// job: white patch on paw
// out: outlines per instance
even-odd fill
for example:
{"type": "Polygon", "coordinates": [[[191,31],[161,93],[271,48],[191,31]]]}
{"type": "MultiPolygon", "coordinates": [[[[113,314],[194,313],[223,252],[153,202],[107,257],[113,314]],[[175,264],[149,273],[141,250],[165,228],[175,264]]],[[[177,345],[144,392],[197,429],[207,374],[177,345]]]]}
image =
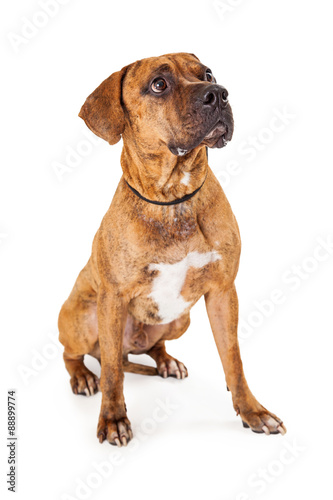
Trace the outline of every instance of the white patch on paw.
{"type": "Polygon", "coordinates": [[[155,302],[159,309],[159,315],[161,319],[161,324],[166,324],[180,317],[192,303],[185,301],[181,295],[181,291],[185,282],[187,272],[190,267],[201,268],[222,258],[216,250],[205,253],[190,252],[185,258],[178,262],[173,264],[159,263],[161,264],[150,264],[149,269],[159,271],[158,276],[154,279],[151,293],[149,295],[155,302]]]}
{"type": "Polygon", "coordinates": [[[181,179],[181,183],[187,186],[189,184],[190,178],[190,172],[186,172],[183,174],[183,178],[181,179]]]}

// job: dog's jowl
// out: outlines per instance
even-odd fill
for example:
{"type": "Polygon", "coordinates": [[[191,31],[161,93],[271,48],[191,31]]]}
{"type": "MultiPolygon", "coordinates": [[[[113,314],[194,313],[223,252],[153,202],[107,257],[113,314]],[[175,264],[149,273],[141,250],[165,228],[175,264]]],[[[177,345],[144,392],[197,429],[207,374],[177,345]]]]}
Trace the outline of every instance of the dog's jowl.
{"type": "Polygon", "coordinates": [[[281,420],[258,403],[248,387],[243,371],[237,338],[238,304],[234,282],[238,268],[240,252],[240,237],[236,221],[229,204],[207,161],[207,148],[223,148],[233,136],[233,118],[227,90],[216,82],[212,72],[192,54],[178,53],[138,61],[111,75],[88,97],[80,112],[80,116],[95,134],[113,144],[123,139],[121,162],[123,173],[111,204],[94,238],[91,257],[79,275],[72,291],[61,310],[59,318],[60,341],[64,346],[64,359],[73,392],[88,396],[102,390],[102,402],[97,432],[100,442],[106,440],[119,446],[126,445],[132,436],[131,426],[127,417],[123,389],[123,371],[182,379],[189,376],[185,365],[166,352],[164,341],[179,338],[189,328],[191,307],[204,295],[209,319],[235,409],[246,426],[257,432],[284,434],[285,428],[281,420]],[[156,361],[156,368],[128,361],[128,353],[138,354],[147,353],[156,361]],[[84,357],[89,353],[101,362],[101,381],[84,365],[84,357]]]}

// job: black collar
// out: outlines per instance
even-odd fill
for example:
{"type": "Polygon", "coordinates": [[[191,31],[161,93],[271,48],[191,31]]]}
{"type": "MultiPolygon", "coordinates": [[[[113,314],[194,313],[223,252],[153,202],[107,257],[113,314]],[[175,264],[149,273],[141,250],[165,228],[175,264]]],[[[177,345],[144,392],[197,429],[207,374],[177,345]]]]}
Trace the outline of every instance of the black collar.
{"type": "Polygon", "coordinates": [[[165,206],[169,205],[173,205],[182,203],[188,200],[194,196],[201,188],[205,182],[206,178],[206,176],[202,184],[194,191],[193,192],[186,195],[181,198],[166,202],[151,200],[148,199],[143,196],[125,180],[125,181],[128,186],[136,196],[147,202],[152,204],[165,206]]]}

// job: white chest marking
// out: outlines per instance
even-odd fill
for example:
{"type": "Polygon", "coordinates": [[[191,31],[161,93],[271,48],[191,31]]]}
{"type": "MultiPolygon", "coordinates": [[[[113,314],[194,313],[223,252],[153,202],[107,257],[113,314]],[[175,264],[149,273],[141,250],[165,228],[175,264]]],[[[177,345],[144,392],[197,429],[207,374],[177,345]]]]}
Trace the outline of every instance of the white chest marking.
{"type": "Polygon", "coordinates": [[[181,178],[181,183],[182,183],[187,186],[189,184],[190,178],[190,172],[185,172],[183,175],[182,180],[181,178]]]}
{"type": "Polygon", "coordinates": [[[161,323],[168,323],[178,318],[192,303],[185,301],[181,294],[182,289],[186,278],[187,272],[190,267],[201,268],[222,258],[216,250],[205,253],[190,252],[185,258],[178,262],[173,264],[167,264],[163,263],[157,264],[150,264],[149,269],[159,271],[159,273],[153,282],[152,291],[149,295],[155,302],[158,306],[161,323]]]}
{"type": "Polygon", "coordinates": [[[186,154],[187,152],[187,150],[179,148],[177,148],[177,152],[179,156],[182,156],[186,154]]]}

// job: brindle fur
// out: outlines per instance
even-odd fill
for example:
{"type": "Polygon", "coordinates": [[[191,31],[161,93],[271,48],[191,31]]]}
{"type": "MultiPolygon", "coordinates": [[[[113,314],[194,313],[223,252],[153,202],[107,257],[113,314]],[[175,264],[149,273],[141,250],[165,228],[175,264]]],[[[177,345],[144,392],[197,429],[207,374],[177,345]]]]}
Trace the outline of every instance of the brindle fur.
{"type": "Polygon", "coordinates": [[[286,431],[282,422],[258,403],[248,388],[243,371],[237,339],[238,305],[234,282],[238,268],[241,244],[237,223],[220,185],[207,163],[206,146],[213,145],[205,138],[218,112],[229,125],[228,134],[231,139],[233,124],[229,103],[207,111],[203,91],[211,85],[204,79],[205,67],[194,55],[179,53],[138,61],[111,75],[87,99],[79,114],[94,132],[112,144],[123,138],[121,161],[123,174],[111,204],[94,239],[90,259],[79,275],[72,291],[62,308],[59,317],[60,342],[65,346],[64,358],[74,393],[90,395],[102,389],[102,402],[97,433],[100,441],[107,440],[112,444],[125,445],[133,437],[123,395],[123,371],[130,371],[150,375],[185,377],[188,371],[183,364],[165,352],[165,341],[178,338],[186,331],[190,322],[189,309],[204,295],[210,322],[236,412],[254,431],[270,433],[286,431]],[[181,292],[183,299],[191,304],[180,317],[168,324],[161,324],[158,306],[149,295],[158,271],[150,268],[151,263],[178,263],[191,252],[204,253],[218,251],[219,259],[201,268],[189,267],[181,292]],[[129,189],[125,179],[146,198],[159,201],[172,201],[194,191],[204,182],[199,192],[185,203],[169,206],[152,205],[142,200],[129,189]],[[149,89],[153,77],[160,74],[161,65],[168,76],[171,88],[164,97],[152,95],[149,89]],[[128,353],[147,353],[156,361],[156,368],[128,362],[128,353]],[[101,381],[83,364],[86,353],[101,361],[101,381]],[[188,149],[187,155],[179,156],[170,151],[176,147],[188,149]],[[184,173],[190,173],[188,184],[183,183],[184,173]]]}

